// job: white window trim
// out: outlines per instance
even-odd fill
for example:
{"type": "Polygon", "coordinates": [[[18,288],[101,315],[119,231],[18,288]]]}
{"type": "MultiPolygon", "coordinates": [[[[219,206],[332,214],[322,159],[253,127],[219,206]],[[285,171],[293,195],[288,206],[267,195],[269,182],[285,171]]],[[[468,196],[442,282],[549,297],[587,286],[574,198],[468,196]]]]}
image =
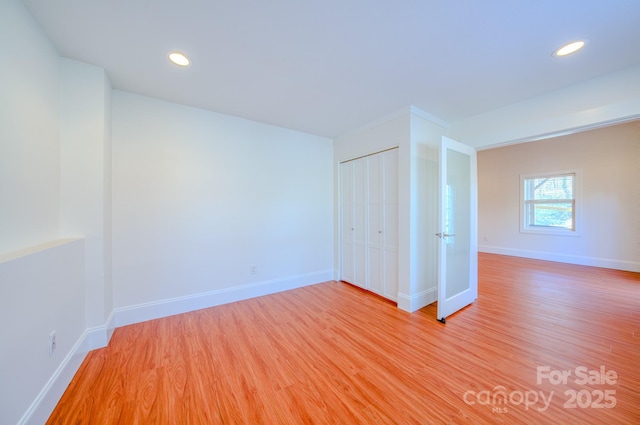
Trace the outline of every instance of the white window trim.
{"type": "Polygon", "coordinates": [[[563,170],[561,171],[546,172],[525,174],[520,174],[520,220],[520,232],[530,234],[569,236],[581,236],[583,224],[582,219],[582,204],[581,199],[582,192],[581,188],[582,174],[582,170],[563,170]],[[574,174],[574,200],[573,229],[569,229],[558,227],[534,227],[526,226],[525,184],[525,179],[551,177],[568,174],[574,174]]]}

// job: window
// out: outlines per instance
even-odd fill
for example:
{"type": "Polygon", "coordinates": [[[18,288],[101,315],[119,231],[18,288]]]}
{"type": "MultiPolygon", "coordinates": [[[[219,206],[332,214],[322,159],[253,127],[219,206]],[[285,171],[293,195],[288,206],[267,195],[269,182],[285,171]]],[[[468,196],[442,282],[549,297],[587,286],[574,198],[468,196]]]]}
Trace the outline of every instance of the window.
{"type": "Polygon", "coordinates": [[[576,171],[543,175],[535,175],[521,176],[522,203],[521,212],[521,231],[526,232],[556,234],[576,234],[576,198],[577,176],[576,171]]]}

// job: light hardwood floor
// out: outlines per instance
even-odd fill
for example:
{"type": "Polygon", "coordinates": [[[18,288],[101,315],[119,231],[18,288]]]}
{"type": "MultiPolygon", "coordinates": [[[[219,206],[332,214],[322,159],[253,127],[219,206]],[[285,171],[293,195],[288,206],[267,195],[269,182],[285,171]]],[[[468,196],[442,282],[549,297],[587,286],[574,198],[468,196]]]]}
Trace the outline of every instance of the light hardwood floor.
{"type": "Polygon", "coordinates": [[[447,319],[446,326],[436,321],[434,305],[411,314],[398,310],[395,304],[347,284],[331,282],[116,329],[109,346],[90,353],[49,419],[50,424],[480,424],[640,424],[640,274],[485,254],[479,254],[479,300],[447,319]],[[561,376],[561,371],[570,371],[565,383],[549,380],[561,376]],[[603,367],[607,379],[595,381],[603,367]],[[547,372],[538,383],[538,367],[547,372]],[[582,385],[583,374],[593,380],[582,385]]]}

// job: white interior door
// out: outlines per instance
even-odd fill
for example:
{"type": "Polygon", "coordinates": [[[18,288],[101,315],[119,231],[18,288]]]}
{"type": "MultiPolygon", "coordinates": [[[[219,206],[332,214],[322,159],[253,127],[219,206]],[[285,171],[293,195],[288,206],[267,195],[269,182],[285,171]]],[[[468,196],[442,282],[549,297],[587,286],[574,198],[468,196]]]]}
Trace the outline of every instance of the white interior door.
{"type": "Polygon", "coordinates": [[[382,276],[382,272],[384,271],[382,259],[383,245],[383,225],[382,206],[383,202],[382,195],[383,163],[382,154],[377,154],[366,157],[367,171],[367,206],[368,204],[367,249],[368,259],[367,288],[374,292],[380,294],[384,293],[384,282],[382,276]]]}
{"type": "Polygon", "coordinates": [[[478,293],[477,286],[477,166],[475,149],[443,136],[440,148],[439,187],[439,231],[436,235],[439,239],[439,250],[437,319],[444,323],[446,317],[475,301],[478,293]]]}
{"type": "Polygon", "coordinates": [[[341,184],[340,191],[340,219],[341,227],[340,231],[341,243],[341,279],[351,283],[355,282],[354,263],[354,257],[355,253],[354,246],[354,235],[355,231],[354,214],[354,198],[353,163],[349,162],[340,164],[340,180],[341,184]]]}
{"type": "Polygon", "coordinates": [[[367,285],[367,254],[366,250],[367,230],[367,206],[366,201],[367,177],[366,162],[363,160],[357,160],[352,162],[353,166],[353,198],[354,202],[353,206],[354,212],[353,229],[353,242],[354,254],[353,258],[354,264],[354,279],[351,283],[365,288],[367,285]]]}
{"type": "Polygon", "coordinates": [[[398,216],[397,212],[398,208],[398,159],[397,148],[366,157],[368,177],[368,237],[367,242],[368,264],[368,289],[385,297],[397,301],[398,283],[398,216]]]}
{"type": "Polygon", "coordinates": [[[372,291],[392,300],[397,300],[398,283],[398,153],[396,148],[348,161],[340,164],[340,270],[340,279],[372,291]]]}
{"type": "Polygon", "coordinates": [[[384,296],[397,301],[398,287],[398,243],[399,239],[398,230],[398,149],[393,149],[386,152],[383,157],[383,173],[384,177],[382,183],[383,194],[382,198],[383,222],[383,232],[382,236],[383,246],[383,261],[384,271],[383,275],[384,281],[384,296]]]}
{"type": "Polygon", "coordinates": [[[355,160],[340,164],[340,210],[341,272],[341,279],[357,286],[366,287],[366,247],[365,243],[366,237],[366,207],[365,202],[366,178],[366,170],[364,160],[355,160]]]}

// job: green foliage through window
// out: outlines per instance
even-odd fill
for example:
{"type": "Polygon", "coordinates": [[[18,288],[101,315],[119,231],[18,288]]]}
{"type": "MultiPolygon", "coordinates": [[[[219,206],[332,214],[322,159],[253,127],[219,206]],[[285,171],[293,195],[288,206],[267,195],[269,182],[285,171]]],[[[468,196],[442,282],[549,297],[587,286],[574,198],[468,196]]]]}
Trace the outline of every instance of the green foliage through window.
{"type": "Polygon", "coordinates": [[[525,228],[548,227],[575,230],[575,173],[537,177],[524,179],[524,198],[525,228]]]}

